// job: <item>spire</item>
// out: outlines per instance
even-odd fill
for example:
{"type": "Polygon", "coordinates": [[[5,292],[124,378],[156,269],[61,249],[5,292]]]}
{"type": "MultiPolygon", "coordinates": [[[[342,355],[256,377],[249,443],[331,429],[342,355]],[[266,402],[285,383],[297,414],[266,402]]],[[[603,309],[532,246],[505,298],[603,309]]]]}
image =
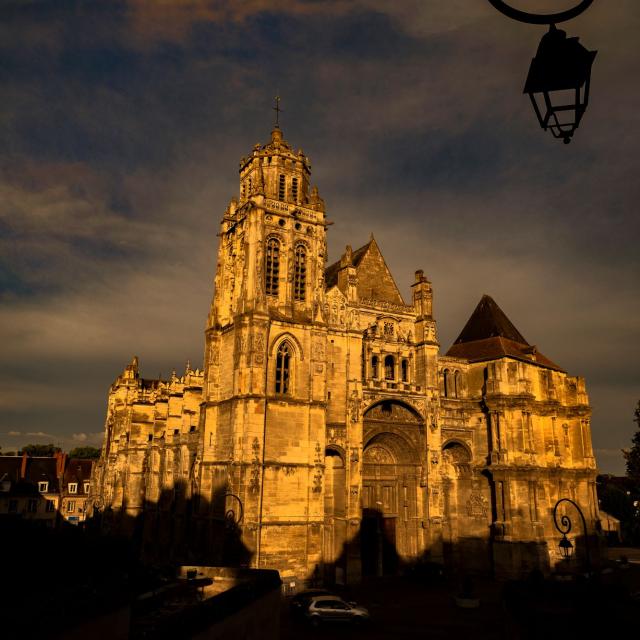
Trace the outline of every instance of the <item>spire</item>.
{"type": "Polygon", "coordinates": [[[275,101],[275,105],[272,109],[276,112],[276,116],[274,125],[274,129],[279,129],[279,115],[282,110],[279,105],[280,105],[280,101],[281,99],[279,95],[276,95],[274,99],[275,101]]]}
{"type": "Polygon", "coordinates": [[[495,337],[502,337],[524,345],[529,344],[493,299],[484,294],[454,344],[460,344],[495,337]]]}

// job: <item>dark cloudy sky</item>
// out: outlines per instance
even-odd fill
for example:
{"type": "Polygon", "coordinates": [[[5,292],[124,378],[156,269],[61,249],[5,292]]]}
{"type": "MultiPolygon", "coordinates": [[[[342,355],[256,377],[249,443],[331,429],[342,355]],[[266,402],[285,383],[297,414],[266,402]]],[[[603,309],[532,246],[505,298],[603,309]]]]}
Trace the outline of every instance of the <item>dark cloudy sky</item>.
{"type": "MultiPolygon", "coordinates": [[[[544,28],[516,23],[497,13],[486,0],[257,0],[217,2],[166,0],[107,2],[4,0],[0,7],[1,164],[0,185],[0,444],[8,451],[30,441],[55,441],[66,447],[100,443],[108,386],[134,353],[140,357],[143,374],[150,377],[202,361],[204,321],[212,293],[218,223],[230,196],[237,194],[238,159],[270,134],[274,93],[281,93],[285,138],[311,156],[314,179],[328,205],[330,260],[336,259],[346,243],[361,246],[373,231],[406,298],[415,268],[423,268],[433,283],[442,350],[450,346],[483,293],[490,293],[528,340],[571,373],[586,376],[593,406],[593,440],[601,470],[623,472],[620,448],[630,444],[633,410],[640,396],[639,196],[640,70],[640,1],[596,0],[588,12],[564,27],[598,52],[593,71],[591,104],[573,142],[567,147],[540,130],[521,85],[544,28]]],[[[576,0],[513,0],[513,7],[567,8],[576,0]]]]}

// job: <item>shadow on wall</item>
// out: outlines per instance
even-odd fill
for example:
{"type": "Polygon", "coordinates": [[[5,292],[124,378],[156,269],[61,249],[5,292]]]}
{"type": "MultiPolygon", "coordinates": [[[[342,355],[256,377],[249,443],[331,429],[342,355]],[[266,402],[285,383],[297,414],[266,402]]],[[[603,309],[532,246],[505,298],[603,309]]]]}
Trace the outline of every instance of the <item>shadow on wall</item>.
{"type": "Polygon", "coordinates": [[[524,579],[534,572],[542,575],[579,573],[601,565],[601,542],[597,536],[578,536],[573,540],[574,554],[570,561],[560,560],[552,565],[547,541],[518,542],[487,537],[460,537],[454,541],[441,540],[435,543],[429,551],[417,558],[409,560],[399,554],[396,542],[395,520],[374,509],[365,509],[358,531],[343,545],[336,560],[316,569],[308,577],[307,582],[311,587],[318,584],[339,585],[375,577],[426,574],[434,577],[439,573],[454,577],[474,575],[500,579],[524,579]]]}
{"type": "Polygon", "coordinates": [[[127,504],[116,510],[108,508],[102,512],[96,509],[87,527],[100,532],[106,537],[127,539],[136,558],[146,565],[173,567],[183,564],[235,567],[249,567],[253,554],[241,540],[242,513],[237,501],[230,500],[228,491],[223,487],[217,489],[211,502],[201,495],[189,496],[186,483],[178,481],[171,490],[167,489],[162,491],[157,502],[146,502],[139,515],[133,516],[127,513],[127,504]]]}
{"type": "MultiPolygon", "coordinates": [[[[84,523],[73,526],[60,517],[55,528],[21,514],[0,515],[0,538],[3,552],[0,597],[4,610],[12,614],[3,618],[3,637],[67,637],[71,630],[86,623],[92,623],[92,638],[119,637],[112,625],[124,610],[123,628],[128,629],[128,607],[135,595],[153,590],[175,578],[177,566],[182,564],[248,567],[253,556],[241,541],[236,512],[224,507],[228,502],[222,489],[211,502],[201,498],[194,500],[187,496],[184,484],[178,483],[173,491],[163,491],[157,503],[145,505],[145,511],[135,517],[122,510],[97,511],[84,523]]],[[[33,500],[45,500],[41,495],[33,500]]]]}

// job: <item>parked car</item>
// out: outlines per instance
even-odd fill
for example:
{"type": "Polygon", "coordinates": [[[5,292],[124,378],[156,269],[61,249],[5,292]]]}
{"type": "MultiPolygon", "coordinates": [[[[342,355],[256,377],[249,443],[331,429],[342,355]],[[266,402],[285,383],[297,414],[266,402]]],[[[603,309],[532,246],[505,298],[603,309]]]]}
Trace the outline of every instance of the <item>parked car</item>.
{"type": "Polygon", "coordinates": [[[309,605],[312,598],[318,596],[334,596],[335,594],[328,590],[323,588],[314,588],[305,590],[298,593],[290,600],[290,611],[296,616],[303,617],[309,605]]]}
{"type": "Polygon", "coordinates": [[[354,624],[359,624],[369,620],[369,613],[367,609],[358,605],[354,602],[346,602],[337,596],[321,595],[311,598],[305,613],[305,617],[314,627],[324,623],[343,622],[350,622],[354,624]]]}

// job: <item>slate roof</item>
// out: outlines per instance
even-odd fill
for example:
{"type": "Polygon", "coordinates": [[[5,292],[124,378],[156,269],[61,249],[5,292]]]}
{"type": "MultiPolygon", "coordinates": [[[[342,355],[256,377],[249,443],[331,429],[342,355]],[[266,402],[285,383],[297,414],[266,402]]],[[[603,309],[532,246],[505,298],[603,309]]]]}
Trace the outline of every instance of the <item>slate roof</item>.
{"type": "MultiPolygon", "coordinates": [[[[368,243],[356,250],[351,252],[351,265],[356,268],[357,280],[357,295],[359,299],[370,299],[388,302],[395,304],[405,305],[396,283],[372,234],[368,243]]],[[[325,269],[325,282],[327,290],[337,284],[342,261],[346,258],[346,253],[336,262],[325,269]]]]}
{"type": "Polygon", "coordinates": [[[20,477],[23,460],[23,456],[0,456],[0,480],[5,479],[11,481],[10,495],[39,495],[38,486],[38,481],[47,481],[49,484],[47,493],[58,493],[57,460],[53,457],[28,457],[27,460],[24,479],[20,477]]]}
{"type": "Polygon", "coordinates": [[[462,331],[454,343],[455,344],[470,342],[495,337],[502,337],[518,343],[529,346],[526,340],[491,297],[484,294],[462,331]]]}
{"type": "MultiPolygon", "coordinates": [[[[340,269],[342,258],[342,256],[338,261],[334,262],[325,269],[325,287],[328,289],[336,285],[338,280],[338,272],[340,269]]],[[[371,237],[371,240],[358,249],[352,252],[352,264],[354,267],[358,267],[367,251],[374,240],[371,237]]]]}
{"type": "Polygon", "coordinates": [[[75,458],[69,460],[63,479],[63,489],[67,492],[69,483],[78,483],[78,494],[84,494],[83,482],[90,482],[92,465],[93,461],[89,459],[79,459],[75,458]]]}
{"type": "Polygon", "coordinates": [[[538,351],[536,347],[529,344],[493,299],[484,294],[459,336],[445,355],[460,358],[475,362],[492,360],[504,357],[508,357],[536,364],[546,368],[562,371],[564,370],[538,351]]]}

